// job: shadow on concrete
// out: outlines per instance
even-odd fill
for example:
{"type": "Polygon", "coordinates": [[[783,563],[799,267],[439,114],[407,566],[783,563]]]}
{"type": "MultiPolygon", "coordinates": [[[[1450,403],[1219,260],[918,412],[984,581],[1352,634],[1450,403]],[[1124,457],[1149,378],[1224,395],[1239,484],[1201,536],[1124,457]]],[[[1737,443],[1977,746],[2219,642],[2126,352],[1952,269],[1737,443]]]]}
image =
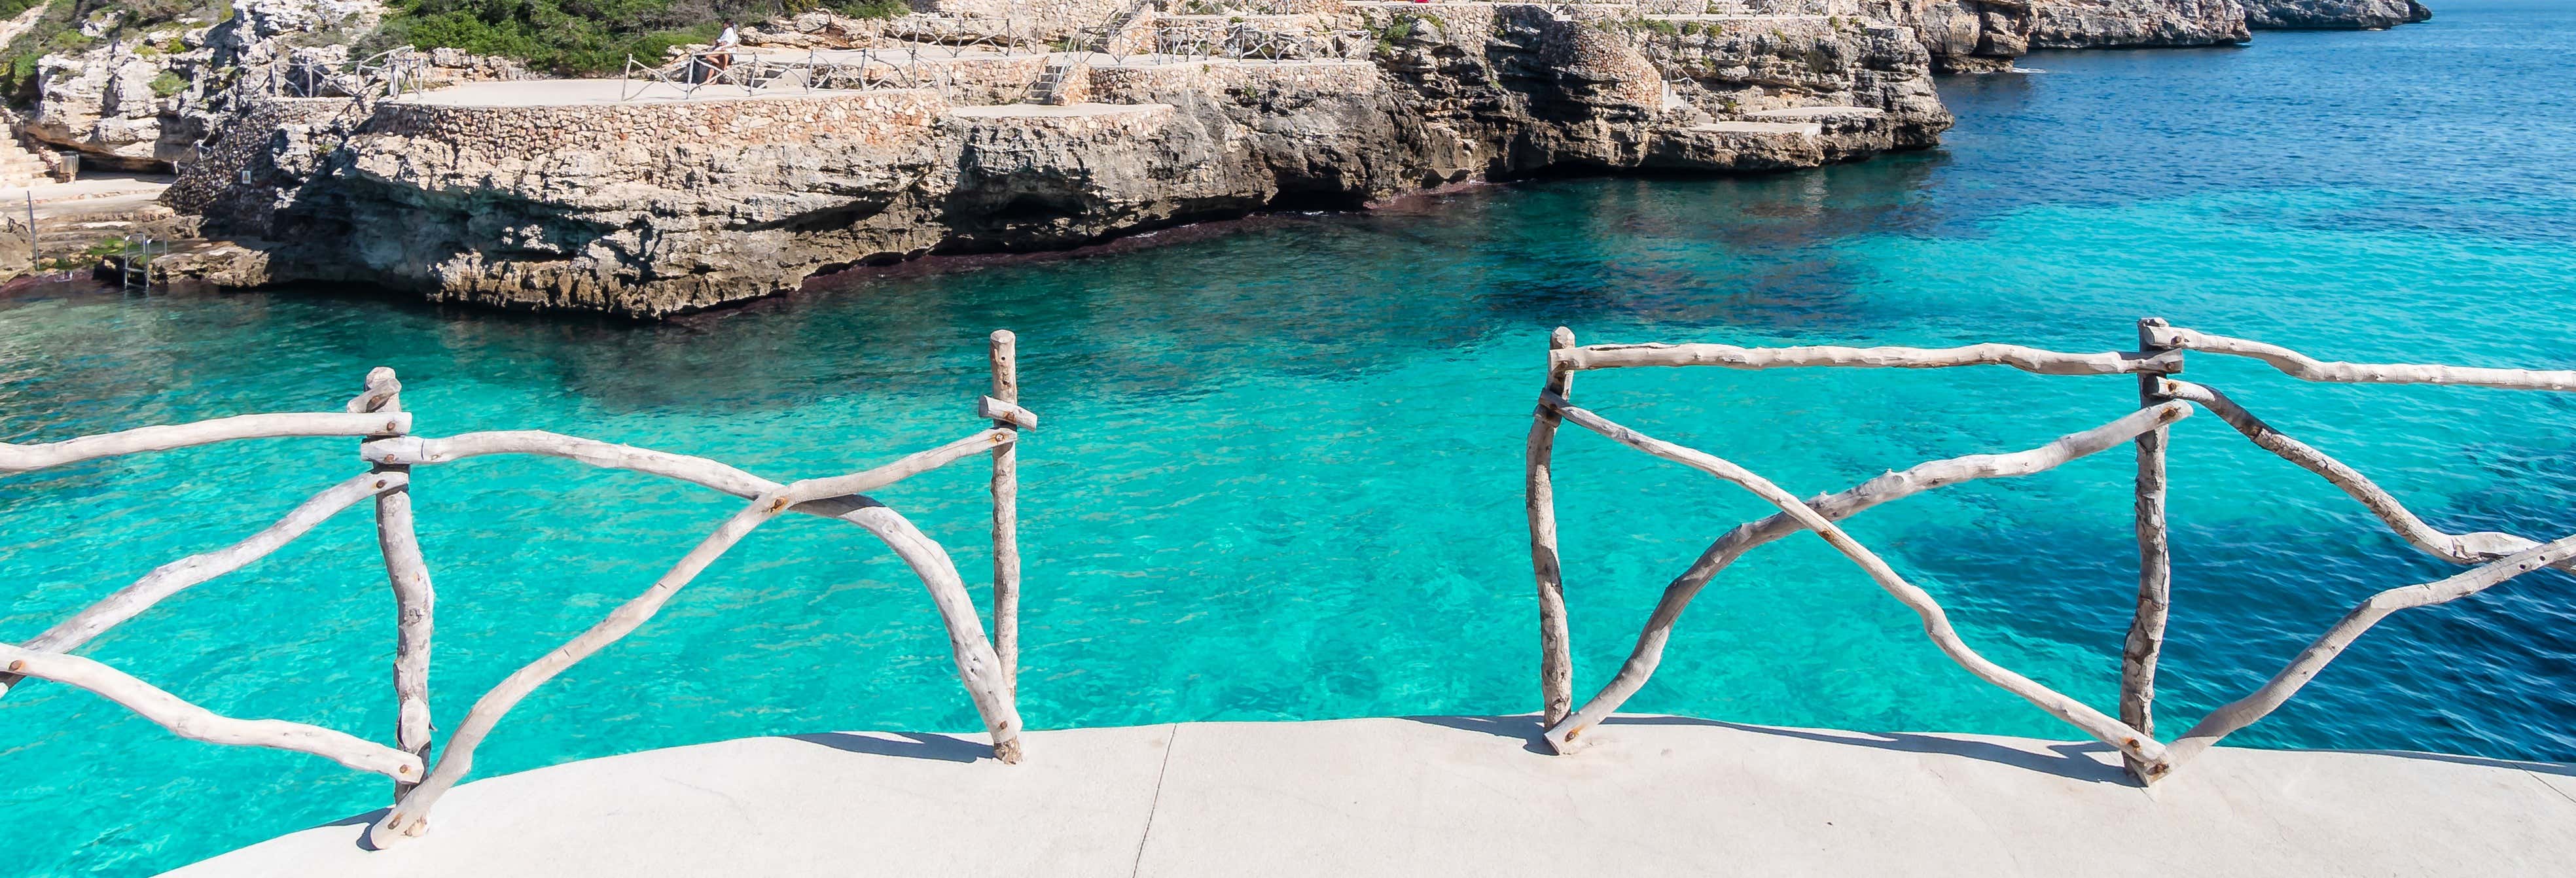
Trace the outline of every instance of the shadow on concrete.
{"type": "MultiPolygon", "coordinates": [[[[343,818],[308,828],[313,829],[348,826],[365,827],[370,826],[393,809],[386,807],[343,818]]],[[[362,850],[373,851],[379,850],[368,840],[366,831],[361,829],[351,843],[362,850]]]]}
{"type": "Polygon", "coordinates": [[[2324,752],[2351,753],[2450,763],[2471,766],[2519,770],[2563,776],[2576,777],[2576,765],[2557,763],[2525,761],[2417,751],[2387,750],[2333,750],[2324,752]]]}
{"type": "Polygon", "coordinates": [[[847,752],[895,757],[966,763],[992,757],[992,750],[989,745],[950,735],[919,733],[880,733],[875,736],[838,732],[786,735],[780,737],[820,745],[847,752]]]}
{"type": "MultiPolygon", "coordinates": [[[[1914,733],[1873,733],[1770,727],[1675,716],[1618,716],[1605,719],[1601,726],[1685,725],[1715,728],[1885,750],[1965,757],[2085,782],[2138,786],[2115,761],[2107,762],[2092,755],[2115,752],[2109,745],[2098,742],[2049,743],[2046,754],[1986,741],[1914,733]]],[[[1554,754],[1541,735],[1541,728],[1535,715],[1489,717],[1405,717],[1411,721],[1523,741],[1526,752],[1554,754]]]]}

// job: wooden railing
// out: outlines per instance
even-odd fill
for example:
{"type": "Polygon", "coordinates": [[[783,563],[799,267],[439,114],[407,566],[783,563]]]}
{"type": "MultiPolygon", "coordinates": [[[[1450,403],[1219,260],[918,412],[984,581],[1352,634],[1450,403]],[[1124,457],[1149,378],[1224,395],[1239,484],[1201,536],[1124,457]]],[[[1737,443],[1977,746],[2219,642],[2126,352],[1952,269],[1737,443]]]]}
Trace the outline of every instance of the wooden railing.
{"type": "Polygon", "coordinates": [[[1749,348],[1715,344],[1575,345],[1570,329],[1556,329],[1526,451],[1526,504],[1539,603],[1544,737],[1559,754],[1580,750],[1584,732],[1610,716],[1651,678],[1680,614],[1710,580],[1747,551],[1804,530],[1813,531],[1919,616],[1929,639],[1969,672],[2120,750],[2127,771],[2146,784],[2279,707],[2367,629],[2395,611],[2458,599],[2546,565],[2576,572],[2576,535],[2545,543],[2497,532],[2454,534],[2435,529],[2352,468],[2272,428],[2211,387],[2175,379],[2186,351],[2254,358],[2302,381],[2371,384],[2449,384],[2525,390],[2576,391],[2576,372],[2323,361],[2275,345],[2175,328],[2149,318],[2139,323],[2140,350],[2079,354],[1993,343],[1946,349],[1817,347],[1749,348]],[[2154,676],[2170,607],[2171,561],[2165,514],[2167,427],[2196,408],[2211,412],[2259,446],[2343,489],[2418,550],[2472,569],[2451,578],[2377,593],[2340,619],[2263,686],[2212,712],[2168,745],[2153,736],[2154,676]],[[1803,501],[1764,478],[1722,458],[1648,436],[1569,403],[1573,374],[1587,370],[1651,366],[1934,368],[1999,364],[2043,375],[2136,375],[2141,408],[2110,422],[2027,450],[1930,461],[1803,501]],[[2123,652],[2117,718],[1986,659],[1959,637],[1938,602],[1833,523],[1883,503],[1965,481],[2034,474],[2127,442],[2136,452],[2134,528],[2139,549],[2137,602],[2123,652]],[[1575,710],[1551,467],[1556,429],[1568,421],[1625,446],[1704,472],[1747,489],[1781,511],[1724,533],[1668,585],[1621,669],[1596,695],[1575,710]]]}
{"type": "Polygon", "coordinates": [[[992,425],[969,436],[868,470],[781,484],[713,460],[540,431],[476,432],[441,438],[416,436],[392,369],[375,368],[345,411],[254,414],[178,425],[155,426],[43,444],[0,444],[0,474],[25,472],[101,458],[258,438],[355,437],[369,470],[318,493],[263,530],[229,546],[168,563],[21,645],[0,644],[0,695],[29,676],[69,684],[109,698],[181,736],[214,743],[269,747],[313,754],[395,781],[395,804],[367,833],[377,848],[422,833],[435,802],[470,772],[477,747],[500,719],[534,688],[643,625],[678,590],[754,529],[788,511],[848,521],[880,539],[922,579],[946,628],[955,665],[1002,762],[1017,762],[1021,753],[1015,691],[1019,578],[1016,455],[1020,431],[1035,427],[1038,417],[1018,404],[1015,338],[1005,330],[990,336],[991,393],[980,400],[976,415],[992,425]],[[409,487],[414,468],[492,454],[543,455],[685,481],[748,500],[644,591],[579,635],[509,675],[476,702],[430,762],[432,730],[428,685],[435,600],[432,578],[414,533],[409,487]],[[291,721],[223,717],[71,650],[180,591],[242,568],[370,496],[375,500],[379,547],[396,600],[398,622],[393,677],[397,722],[392,747],[326,728],[291,721]],[[902,516],[865,493],[987,451],[992,461],[994,638],[988,641],[977,609],[948,553],[902,516]]]}

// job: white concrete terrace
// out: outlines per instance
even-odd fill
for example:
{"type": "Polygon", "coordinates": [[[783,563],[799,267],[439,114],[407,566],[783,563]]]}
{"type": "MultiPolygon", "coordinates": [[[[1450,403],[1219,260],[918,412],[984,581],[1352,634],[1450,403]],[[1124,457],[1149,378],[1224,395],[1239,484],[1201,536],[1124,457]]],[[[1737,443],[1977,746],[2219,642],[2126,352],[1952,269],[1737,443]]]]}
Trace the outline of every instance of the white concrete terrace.
{"type": "Polygon", "coordinates": [[[1592,732],[1597,745],[1576,756],[1547,756],[1530,716],[1185,724],[1027,733],[1024,763],[1000,765],[980,738],[939,734],[837,733],[746,739],[589,760],[466,783],[442,801],[427,835],[379,852],[360,849],[363,817],[305,830],[177,870],[177,876],[410,875],[537,876],[760,875],[1005,876],[1807,874],[1926,875],[2576,875],[2576,768],[2428,754],[2213,749],[2152,789],[2131,784],[2106,746],[1983,736],[1797,730],[1668,717],[1622,716],[1592,732]]]}

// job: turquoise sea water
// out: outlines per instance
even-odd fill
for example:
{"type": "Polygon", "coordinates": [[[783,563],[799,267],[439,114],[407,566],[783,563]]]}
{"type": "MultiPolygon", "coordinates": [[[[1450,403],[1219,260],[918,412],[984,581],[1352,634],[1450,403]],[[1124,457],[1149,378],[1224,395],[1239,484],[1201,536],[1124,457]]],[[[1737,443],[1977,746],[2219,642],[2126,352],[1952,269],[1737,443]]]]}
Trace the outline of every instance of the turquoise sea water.
{"type": "MultiPolygon", "coordinates": [[[[1917,344],[2004,340],[2086,351],[2129,347],[2136,316],[2285,343],[2322,356],[2576,369],[2576,14],[2564,7],[2448,4],[2433,23],[2381,33],[2262,33],[2249,49],[2038,54],[2029,73],[1946,80],[1960,122],[1944,149],[1805,173],[1727,180],[1565,180],[1480,189],[1358,215],[1286,217],[1109,256],[836,281],[796,297],[662,327],[443,312],[326,291],[218,296],[53,295],[0,302],[0,440],[29,441],[254,410],[337,407],[373,364],[400,369],[422,433],[537,427],[716,457],[777,478],[840,473],[972,431],[987,330],[1019,331],[1026,403],[1047,418],[1024,452],[1024,713],[1031,727],[1533,710],[1535,619],[1520,507],[1520,445],[1548,328],[1566,323],[1588,341],[1917,344]]],[[[480,751],[484,775],[657,746],[838,728],[977,729],[924,594],[897,562],[846,525],[785,518],[747,540],[635,635],[538,690],[480,751]]],[[[85,692],[33,682],[0,703],[0,875],[141,874],[383,804],[388,785],[313,757],[182,741],[85,692]]],[[[421,471],[415,493],[440,592],[434,707],[447,726],[487,687],[637,592],[735,504],[697,489],[555,461],[487,458],[421,471]]],[[[2072,736],[2029,705],[1968,678],[1922,640],[1914,617],[1811,537],[1759,550],[1703,593],[1636,709],[1800,726],[2072,736]]],[[[2175,615],[2161,683],[2166,735],[2261,681],[2362,595],[2445,574],[2339,494],[2200,415],[2176,428],[2175,615]]],[[[1799,493],[1832,490],[1928,458],[2025,447],[2113,418],[2134,402],[2126,379],[2041,378],[2012,372],[1626,370],[1581,376],[1577,396],[1606,415],[1741,461],[1799,493]]],[[[2112,703],[2133,578],[2125,450],[2031,478],[1958,487],[1866,513],[1848,527],[1948,605],[1965,637],[1992,658],[2101,706],[2112,703]]],[[[2280,714],[2230,740],[2256,746],[2414,748],[2516,758],[2576,760],[2576,599],[2554,571],[2382,624],[2280,714]]],[[[391,609],[364,512],[351,512],[243,573],[195,588],[84,651],[226,715],[287,717],[389,738],[391,609]]],[[[21,640],[160,563],[233,540],[356,469],[347,441],[286,441],[145,456],[0,479],[0,639],[21,640]]],[[[2473,389],[2304,386],[2254,364],[2197,357],[2192,375],[2373,476],[2440,527],[2576,533],[2576,398],[2473,389]]],[[[1565,554],[1581,695],[1608,678],[1664,582],[1719,531],[1766,510],[1731,487],[1570,430],[1559,444],[1565,554]]],[[[964,465],[880,494],[946,543],[972,580],[984,569],[981,477],[964,465]]]]}

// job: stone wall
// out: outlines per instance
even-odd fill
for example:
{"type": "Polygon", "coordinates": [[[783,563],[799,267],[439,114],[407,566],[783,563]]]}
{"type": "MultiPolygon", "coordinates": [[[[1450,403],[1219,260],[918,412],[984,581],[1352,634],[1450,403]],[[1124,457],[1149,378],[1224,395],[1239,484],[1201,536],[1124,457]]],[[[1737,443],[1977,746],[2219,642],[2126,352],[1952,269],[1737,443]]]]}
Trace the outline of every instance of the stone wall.
{"type": "Polygon", "coordinates": [[[590,150],[610,150],[649,145],[716,149],[810,143],[825,136],[874,147],[916,137],[946,114],[947,101],[932,89],[911,89],[718,99],[539,106],[453,106],[430,103],[386,102],[378,105],[361,134],[433,139],[461,153],[486,153],[499,157],[590,150]]]}
{"type": "Polygon", "coordinates": [[[193,160],[180,163],[178,175],[161,200],[181,212],[206,216],[211,223],[239,228],[265,225],[269,214],[292,200],[293,192],[314,170],[314,162],[323,151],[313,141],[317,129],[334,146],[362,116],[354,115],[354,103],[344,98],[265,98],[222,120],[198,146],[193,160]]]}
{"type": "Polygon", "coordinates": [[[1375,65],[1365,61],[1336,60],[1284,61],[1210,59],[1190,62],[1093,66],[1088,70],[1092,100],[1116,104],[1136,104],[1162,102],[1175,92],[1197,92],[1213,96],[1240,90],[1260,90],[1285,94],[1366,94],[1383,92],[1386,87],[1375,65]]]}

